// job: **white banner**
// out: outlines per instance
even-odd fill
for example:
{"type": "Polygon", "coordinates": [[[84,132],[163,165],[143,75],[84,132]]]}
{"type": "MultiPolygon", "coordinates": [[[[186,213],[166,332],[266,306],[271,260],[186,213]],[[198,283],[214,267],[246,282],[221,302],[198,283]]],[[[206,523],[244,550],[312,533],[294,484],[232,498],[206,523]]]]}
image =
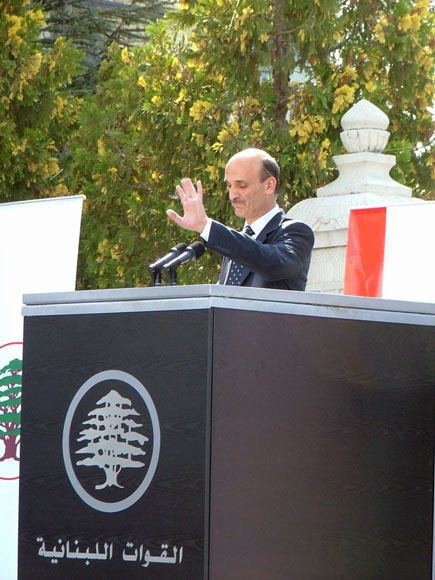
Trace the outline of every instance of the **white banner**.
{"type": "Polygon", "coordinates": [[[23,324],[21,313],[23,293],[75,291],[75,285],[83,196],[68,197],[0,204],[0,229],[2,242],[0,252],[0,503],[2,507],[2,524],[0,528],[0,580],[15,580],[17,576],[18,488],[20,446],[21,388],[23,324]]]}
{"type": "Polygon", "coordinates": [[[416,204],[393,206],[387,208],[382,298],[386,298],[428,302],[435,302],[435,201],[416,204]]]}

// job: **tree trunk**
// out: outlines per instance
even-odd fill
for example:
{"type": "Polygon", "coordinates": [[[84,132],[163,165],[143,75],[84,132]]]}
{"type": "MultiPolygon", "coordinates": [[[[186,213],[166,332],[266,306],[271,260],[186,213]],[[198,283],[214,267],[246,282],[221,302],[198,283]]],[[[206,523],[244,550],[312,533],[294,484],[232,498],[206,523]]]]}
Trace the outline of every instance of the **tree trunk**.
{"type": "Polygon", "coordinates": [[[290,46],[288,32],[286,32],[287,25],[285,11],[286,0],[275,0],[273,17],[274,29],[274,47],[272,51],[272,63],[273,85],[276,96],[276,105],[275,114],[277,123],[282,128],[286,127],[287,104],[289,95],[289,77],[290,71],[289,54],[290,46]]]}
{"type": "Polygon", "coordinates": [[[115,464],[111,466],[105,467],[103,469],[105,473],[106,477],[106,481],[102,484],[96,485],[94,489],[103,489],[106,487],[110,487],[115,486],[120,488],[124,488],[118,483],[117,479],[120,469],[119,470],[115,464]]]}
{"type": "Polygon", "coordinates": [[[0,461],[4,461],[8,459],[13,459],[17,461],[19,460],[17,453],[18,448],[17,439],[17,435],[13,435],[9,436],[7,435],[1,438],[5,445],[4,455],[0,459],[0,461]]]}

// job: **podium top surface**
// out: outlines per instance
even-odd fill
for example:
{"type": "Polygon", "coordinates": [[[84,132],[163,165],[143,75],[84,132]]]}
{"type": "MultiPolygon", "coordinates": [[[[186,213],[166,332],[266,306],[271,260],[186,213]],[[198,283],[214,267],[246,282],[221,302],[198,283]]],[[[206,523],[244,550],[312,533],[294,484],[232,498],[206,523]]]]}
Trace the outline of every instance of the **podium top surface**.
{"type": "Polygon", "coordinates": [[[373,298],[280,290],[213,285],[189,285],[185,286],[163,286],[159,287],[95,290],[34,294],[23,294],[23,316],[34,316],[90,314],[106,313],[201,309],[220,308],[289,314],[384,321],[412,324],[435,325],[435,303],[423,302],[412,302],[373,298]]]}

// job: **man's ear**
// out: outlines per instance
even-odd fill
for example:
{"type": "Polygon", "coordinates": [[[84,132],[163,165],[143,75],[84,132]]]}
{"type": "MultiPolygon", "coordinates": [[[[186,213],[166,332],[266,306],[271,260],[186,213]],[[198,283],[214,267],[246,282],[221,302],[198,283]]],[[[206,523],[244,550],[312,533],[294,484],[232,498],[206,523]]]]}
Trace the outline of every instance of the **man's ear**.
{"type": "Polygon", "coordinates": [[[275,177],[271,176],[269,176],[266,181],[266,194],[275,194],[276,187],[277,185],[277,181],[275,177]]]}

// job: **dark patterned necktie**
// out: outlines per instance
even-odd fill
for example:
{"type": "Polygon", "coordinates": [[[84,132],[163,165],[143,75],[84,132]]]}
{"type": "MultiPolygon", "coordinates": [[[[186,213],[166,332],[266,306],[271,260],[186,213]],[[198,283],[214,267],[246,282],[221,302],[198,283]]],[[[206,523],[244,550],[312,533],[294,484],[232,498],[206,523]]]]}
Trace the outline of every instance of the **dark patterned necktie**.
{"type": "MultiPolygon", "coordinates": [[[[227,278],[226,285],[240,285],[243,276],[247,268],[241,264],[231,260],[231,265],[229,271],[228,277],[227,278]]],[[[243,230],[243,234],[244,233],[250,236],[254,235],[254,232],[250,226],[246,225],[243,230]]]]}

